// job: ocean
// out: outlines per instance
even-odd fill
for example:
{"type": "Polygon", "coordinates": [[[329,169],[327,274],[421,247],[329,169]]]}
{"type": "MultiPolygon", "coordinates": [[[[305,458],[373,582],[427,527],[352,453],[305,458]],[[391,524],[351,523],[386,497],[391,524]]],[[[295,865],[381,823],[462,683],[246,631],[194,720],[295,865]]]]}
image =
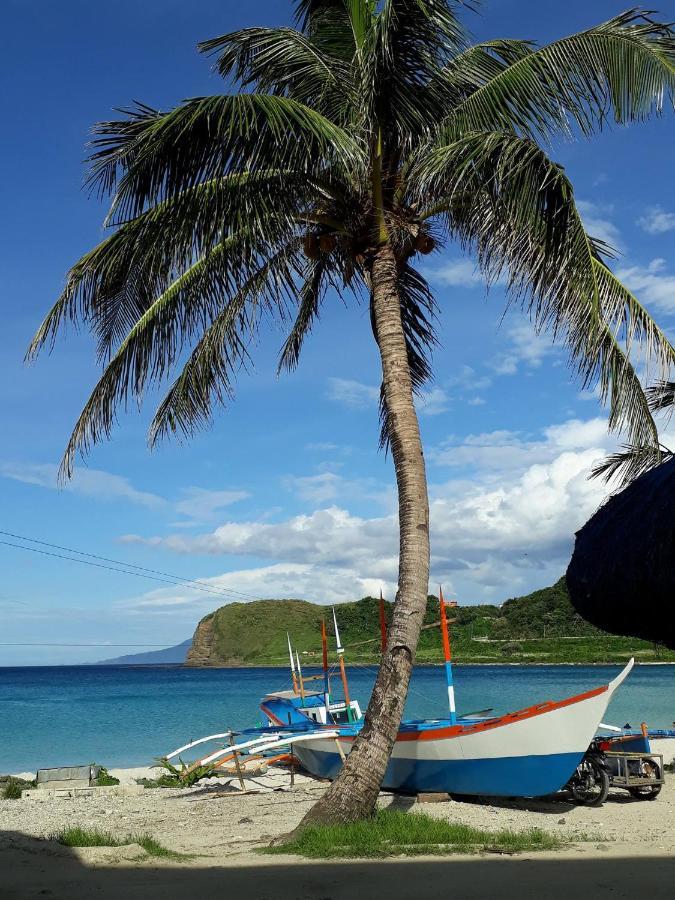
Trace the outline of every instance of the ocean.
{"type": "MultiPolygon", "coordinates": [[[[112,767],[151,765],[155,759],[194,738],[211,733],[255,725],[260,722],[259,701],[266,691],[289,688],[288,672],[276,668],[196,669],[175,666],[82,666],[74,667],[0,667],[0,774],[31,771],[44,767],[96,763],[112,767]]],[[[606,682],[619,671],[619,666],[458,666],[454,668],[459,713],[490,707],[502,713],[547,700],[557,700],[606,682]]],[[[616,725],[648,723],[651,727],[671,727],[675,716],[675,666],[637,666],[615,696],[604,720],[616,725]]],[[[415,668],[406,713],[410,717],[435,717],[444,715],[447,699],[443,668],[426,666],[415,668]]],[[[375,668],[349,667],[350,692],[365,708],[375,675],[375,668]]]]}

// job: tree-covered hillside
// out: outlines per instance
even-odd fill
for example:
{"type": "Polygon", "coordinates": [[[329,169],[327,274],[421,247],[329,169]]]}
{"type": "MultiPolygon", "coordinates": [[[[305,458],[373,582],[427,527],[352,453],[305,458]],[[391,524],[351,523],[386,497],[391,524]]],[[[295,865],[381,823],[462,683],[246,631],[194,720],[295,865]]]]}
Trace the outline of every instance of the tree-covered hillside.
{"type": "MultiPolygon", "coordinates": [[[[526,596],[507,600],[501,606],[487,605],[461,606],[451,611],[454,621],[452,628],[453,656],[458,663],[507,662],[619,662],[631,655],[642,661],[675,661],[675,654],[640,640],[606,634],[587,623],[576,613],[570,602],[565,583],[562,579],[554,585],[526,596]]],[[[229,604],[206,616],[198,625],[186,664],[198,666],[247,665],[286,665],[288,658],[286,632],[307,665],[316,665],[321,659],[320,637],[321,619],[326,619],[332,656],[335,648],[331,609],[323,605],[300,600],[286,599],[229,604]]],[[[369,662],[377,660],[379,648],[379,602],[376,598],[366,597],[356,602],[336,606],[337,621],[348,661],[369,662]]],[[[442,658],[438,619],[438,598],[432,595],[428,597],[425,624],[418,650],[418,662],[440,662],[442,658]]],[[[392,605],[387,604],[387,617],[392,605]]]]}

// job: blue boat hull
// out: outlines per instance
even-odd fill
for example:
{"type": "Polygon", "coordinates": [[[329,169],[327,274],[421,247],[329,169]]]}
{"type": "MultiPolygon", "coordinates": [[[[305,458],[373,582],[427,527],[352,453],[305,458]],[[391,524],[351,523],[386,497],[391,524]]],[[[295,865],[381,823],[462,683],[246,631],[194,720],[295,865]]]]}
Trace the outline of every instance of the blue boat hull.
{"type": "MultiPolygon", "coordinates": [[[[556,792],[564,786],[583,757],[582,753],[563,753],[543,756],[528,756],[467,760],[433,760],[391,759],[383,781],[383,788],[406,793],[435,792],[469,795],[500,796],[540,796],[556,792]]],[[[317,751],[308,746],[296,747],[297,756],[306,769],[316,776],[329,779],[336,778],[342,764],[339,754],[317,751]]]]}

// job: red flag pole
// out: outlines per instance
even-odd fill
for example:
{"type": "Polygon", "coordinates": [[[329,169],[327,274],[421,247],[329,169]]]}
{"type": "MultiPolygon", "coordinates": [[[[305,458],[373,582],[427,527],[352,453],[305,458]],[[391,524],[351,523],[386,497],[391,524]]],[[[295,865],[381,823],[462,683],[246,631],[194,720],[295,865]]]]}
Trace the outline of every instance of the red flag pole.
{"type": "Polygon", "coordinates": [[[451,647],[446,612],[446,607],[441,587],[439,585],[439,600],[440,622],[443,646],[450,718],[452,724],[456,723],[456,715],[454,689],[452,668],[451,661],[451,647]]]}

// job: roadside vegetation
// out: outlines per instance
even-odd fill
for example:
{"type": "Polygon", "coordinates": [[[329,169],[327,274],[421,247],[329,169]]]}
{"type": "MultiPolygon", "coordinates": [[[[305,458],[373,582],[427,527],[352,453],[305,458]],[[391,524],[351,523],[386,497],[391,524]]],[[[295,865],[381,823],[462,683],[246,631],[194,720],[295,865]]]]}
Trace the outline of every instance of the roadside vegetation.
{"type": "Polygon", "coordinates": [[[174,859],[184,859],[189,858],[186,854],[182,854],[165,847],[149,834],[132,833],[120,838],[111,832],[97,829],[86,829],[79,826],[73,826],[68,828],[64,828],[50,835],[49,839],[57,842],[63,846],[80,848],[87,847],[120,847],[135,844],[141,846],[146,853],[151,856],[174,859]]]}
{"type": "Polygon", "coordinates": [[[35,780],[28,780],[12,776],[0,776],[0,798],[10,800],[21,799],[22,790],[26,790],[37,787],[35,780]]]}
{"type": "Polygon", "coordinates": [[[378,810],[372,819],[342,825],[308,826],[286,843],[264,848],[260,851],[267,854],[292,854],[314,859],[355,858],[379,858],[395,856],[434,855],[486,852],[512,853],[537,850],[553,850],[563,846],[563,840],[538,828],[516,831],[507,830],[487,831],[460,824],[436,819],[426,814],[408,813],[397,810],[378,810]]]}
{"type": "Polygon", "coordinates": [[[100,766],[99,773],[93,784],[98,787],[115,786],[120,784],[120,779],[110,775],[106,767],[100,766]]]}
{"type": "Polygon", "coordinates": [[[160,759],[156,768],[165,770],[156,779],[142,778],[136,779],[136,783],[148,789],[161,788],[180,788],[191,787],[204,778],[221,775],[224,773],[210,765],[202,766],[191,766],[180,760],[180,767],[174,766],[165,758],[160,759]]]}

